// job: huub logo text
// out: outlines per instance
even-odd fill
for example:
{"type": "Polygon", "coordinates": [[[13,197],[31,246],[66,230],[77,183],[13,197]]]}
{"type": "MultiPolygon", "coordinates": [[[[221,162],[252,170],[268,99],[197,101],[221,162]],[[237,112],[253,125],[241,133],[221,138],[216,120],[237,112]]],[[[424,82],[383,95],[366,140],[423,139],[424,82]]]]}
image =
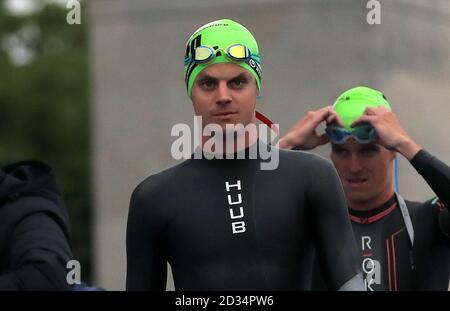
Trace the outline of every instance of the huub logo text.
{"type": "Polygon", "coordinates": [[[230,218],[232,222],[231,225],[233,234],[238,234],[246,232],[246,225],[244,219],[243,221],[244,215],[244,210],[242,206],[242,195],[240,192],[242,189],[241,184],[241,180],[237,180],[236,184],[230,184],[229,181],[225,182],[225,186],[227,194],[227,200],[229,208],[229,212],[230,218]]]}

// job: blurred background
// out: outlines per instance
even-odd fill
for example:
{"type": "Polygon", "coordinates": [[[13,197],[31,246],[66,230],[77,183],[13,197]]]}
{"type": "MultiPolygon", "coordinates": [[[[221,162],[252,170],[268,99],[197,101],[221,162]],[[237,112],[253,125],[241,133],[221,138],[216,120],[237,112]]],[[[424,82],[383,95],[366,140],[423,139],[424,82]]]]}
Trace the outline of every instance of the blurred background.
{"type": "MultiPolygon", "coordinates": [[[[99,0],[81,1],[81,24],[69,25],[65,19],[71,9],[66,7],[68,0],[0,0],[0,165],[32,157],[43,160],[52,165],[59,179],[71,218],[74,252],[82,267],[82,280],[112,290],[124,290],[126,274],[125,235],[129,198],[136,185],[146,177],[176,163],[171,157],[170,148],[174,138],[170,136],[170,129],[177,123],[193,124],[192,106],[185,94],[183,75],[183,59],[186,40],[192,32],[205,23],[222,18],[231,18],[245,25],[257,38],[262,56],[263,80],[262,96],[258,109],[279,124],[282,135],[308,111],[332,104],[336,97],[347,88],[359,85],[368,85],[384,92],[405,128],[414,139],[446,163],[450,163],[450,141],[447,128],[450,117],[450,0],[381,0],[381,24],[369,25],[366,19],[370,11],[365,0],[231,0],[227,1],[173,0],[99,0]]],[[[400,159],[400,193],[409,200],[425,200],[433,196],[431,190],[405,159],[400,159]]],[[[328,158],[329,145],[312,151],[328,158]]],[[[173,283],[169,274],[168,288],[173,290],[173,283]]]]}
{"type": "Polygon", "coordinates": [[[88,48],[88,22],[86,18],[81,25],[69,25],[66,21],[66,1],[14,0],[0,0],[0,166],[26,159],[38,159],[51,165],[56,173],[71,219],[72,244],[75,257],[82,263],[83,277],[91,281],[92,237],[91,161],[90,92],[88,48]]]}

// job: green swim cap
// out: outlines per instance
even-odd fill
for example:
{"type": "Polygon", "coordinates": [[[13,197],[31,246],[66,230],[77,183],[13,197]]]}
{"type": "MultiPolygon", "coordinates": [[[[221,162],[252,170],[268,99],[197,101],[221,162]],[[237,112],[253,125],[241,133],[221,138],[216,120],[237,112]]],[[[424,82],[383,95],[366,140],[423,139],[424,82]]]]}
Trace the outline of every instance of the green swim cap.
{"type": "MultiPolygon", "coordinates": [[[[257,43],[250,31],[240,24],[232,20],[226,19],[221,19],[207,24],[201,27],[193,33],[187,41],[186,48],[185,59],[192,56],[196,47],[201,46],[208,46],[215,49],[219,48],[224,49],[228,48],[231,44],[241,44],[248,48],[253,55],[259,55],[259,51],[257,43]]],[[[223,52],[218,52],[217,56],[211,62],[204,64],[199,64],[192,62],[185,64],[184,71],[188,97],[191,97],[192,88],[195,80],[199,73],[210,65],[218,63],[234,62],[226,57],[223,52]]],[[[258,89],[260,90],[261,84],[261,64],[253,59],[234,63],[248,70],[256,79],[258,89]]]]}
{"type": "Polygon", "coordinates": [[[377,107],[381,105],[385,107],[389,110],[391,110],[390,105],[383,93],[377,90],[364,86],[360,86],[347,90],[338,97],[333,106],[334,109],[342,121],[345,128],[349,131],[353,129],[349,126],[364,114],[366,107],[377,107]]]}

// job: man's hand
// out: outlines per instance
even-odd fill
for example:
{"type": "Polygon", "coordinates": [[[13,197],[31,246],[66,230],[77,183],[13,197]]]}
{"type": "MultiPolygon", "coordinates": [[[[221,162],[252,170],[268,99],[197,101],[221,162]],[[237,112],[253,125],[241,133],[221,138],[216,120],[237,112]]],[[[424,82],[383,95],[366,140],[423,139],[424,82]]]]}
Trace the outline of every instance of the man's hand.
{"type": "Polygon", "coordinates": [[[328,138],[325,133],[321,135],[317,135],[316,128],[320,123],[325,122],[328,124],[335,122],[343,127],[342,123],[330,105],[316,111],[309,111],[306,116],[298,121],[279,141],[279,148],[292,149],[309,150],[321,145],[328,143],[328,138]]]}
{"type": "Polygon", "coordinates": [[[377,143],[378,143],[388,149],[394,151],[399,152],[409,160],[413,158],[416,153],[422,149],[419,145],[412,140],[412,139],[401,126],[399,120],[395,114],[383,106],[376,107],[378,108],[371,107],[367,107],[363,115],[350,126],[354,127],[366,123],[370,123],[375,129],[377,133],[377,143]]]}

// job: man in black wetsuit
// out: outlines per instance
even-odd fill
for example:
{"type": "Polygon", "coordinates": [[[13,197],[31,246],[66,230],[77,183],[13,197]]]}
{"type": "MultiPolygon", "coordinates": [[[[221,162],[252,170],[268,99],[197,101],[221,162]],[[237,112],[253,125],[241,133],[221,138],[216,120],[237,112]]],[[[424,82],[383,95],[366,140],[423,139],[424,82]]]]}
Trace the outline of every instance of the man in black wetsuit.
{"type": "MultiPolygon", "coordinates": [[[[252,151],[267,147],[248,132],[231,131],[231,137],[237,137],[237,144],[231,143],[226,137],[224,149],[206,148],[208,135],[203,135],[200,145],[201,160],[195,156],[173,167],[147,178],[134,191],[131,198],[127,229],[127,290],[164,290],[166,286],[167,262],[171,265],[176,290],[310,290],[314,250],[316,248],[327,285],[334,290],[363,290],[363,284],[358,255],[339,178],[331,163],[317,156],[303,152],[272,149],[279,152],[279,164],[275,169],[261,170],[262,156],[250,157],[252,151]],[[227,159],[221,159],[219,155],[226,155],[227,159]],[[230,153],[235,159],[228,159],[230,153]]],[[[261,75],[258,47],[254,38],[246,28],[232,20],[219,20],[201,27],[188,40],[185,61],[186,86],[196,114],[202,117],[202,129],[215,123],[229,135],[227,126],[240,124],[244,126],[255,124],[255,111],[261,75]]]]}
{"type": "MultiPolygon", "coordinates": [[[[391,111],[389,103],[381,92],[365,87],[356,87],[345,92],[338,98],[333,107],[327,107],[310,113],[296,124],[279,142],[280,147],[290,149],[311,149],[330,140],[332,144],[331,158],[340,176],[348,203],[353,228],[357,242],[356,248],[363,254],[361,264],[367,290],[447,290],[449,285],[450,257],[450,211],[444,207],[450,207],[450,167],[445,164],[418,145],[402,128],[397,118],[391,111]],[[422,203],[418,202],[404,201],[399,194],[394,191],[394,184],[392,176],[394,159],[397,153],[405,157],[424,179],[438,197],[422,203]],[[327,134],[317,135],[315,129],[320,122],[337,123],[327,127],[327,134]]],[[[320,279],[320,270],[316,266],[313,289],[327,289],[320,279]]]]}

